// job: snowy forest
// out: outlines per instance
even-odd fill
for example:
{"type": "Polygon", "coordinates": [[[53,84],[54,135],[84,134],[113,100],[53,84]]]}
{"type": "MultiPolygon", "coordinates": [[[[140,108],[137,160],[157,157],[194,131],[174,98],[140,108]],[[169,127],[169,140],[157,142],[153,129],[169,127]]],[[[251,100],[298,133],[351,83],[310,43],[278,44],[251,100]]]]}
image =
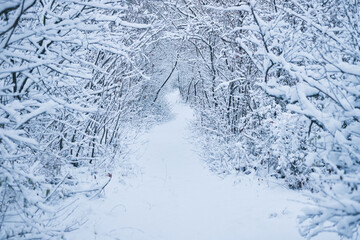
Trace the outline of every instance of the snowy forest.
{"type": "MultiPolygon", "coordinates": [[[[132,159],[137,158],[132,147],[139,138],[158,126],[175,118],[168,101],[170,91],[178,92],[179,110],[191,108],[193,117],[185,126],[191,132],[188,136],[191,146],[208,173],[218,181],[251,179],[257,182],[275,182],[285,193],[301,195],[301,210],[295,212],[296,236],[300,239],[331,239],[323,236],[330,233],[337,239],[360,239],[360,0],[0,0],[0,239],[163,239],[170,240],[182,238],[163,238],[147,235],[141,237],[120,237],[119,232],[107,238],[91,233],[92,238],[85,237],[81,231],[89,220],[80,216],[79,210],[111,196],[111,184],[123,190],[116,197],[118,201],[131,195],[125,188],[128,179],[136,178],[139,168],[132,159]],[[77,238],[66,235],[81,230],[77,238]]],[[[191,236],[186,239],[286,239],[281,238],[248,238],[235,234],[238,225],[221,238],[191,236]]],[[[179,178],[188,175],[186,171],[180,172],[179,168],[195,169],[189,156],[185,163],[177,162],[176,173],[179,178]]],[[[174,155],[181,154],[180,144],[176,143],[174,149],[167,150],[174,155]]],[[[246,191],[238,187],[234,194],[247,195],[246,191]]],[[[234,207],[230,206],[233,215],[243,215],[234,207]]],[[[159,159],[160,164],[170,164],[171,160],[159,159]]],[[[251,200],[238,203],[245,208],[251,200]]],[[[177,128],[175,124],[164,136],[177,128]]],[[[150,195],[157,191],[147,187],[150,195]]],[[[121,219],[123,213],[119,212],[115,219],[121,219]]],[[[162,151],[159,145],[154,154],[162,151]]],[[[179,225],[188,222],[179,220],[179,225]]],[[[204,181],[203,187],[211,183],[204,181]]]]}

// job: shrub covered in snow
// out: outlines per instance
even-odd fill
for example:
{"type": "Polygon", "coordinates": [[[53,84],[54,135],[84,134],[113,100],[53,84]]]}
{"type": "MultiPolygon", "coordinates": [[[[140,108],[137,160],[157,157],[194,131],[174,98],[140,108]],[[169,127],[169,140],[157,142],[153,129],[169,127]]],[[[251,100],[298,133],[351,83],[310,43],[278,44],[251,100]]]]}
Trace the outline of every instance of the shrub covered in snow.
{"type": "Polygon", "coordinates": [[[95,197],[111,178],[111,174],[107,174],[107,166],[113,166],[126,147],[125,132],[129,125],[136,125],[145,116],[158,107],[145,99],[154,93],[146,75],[148,61],[140,50],[153,32],[150,22],[154,20],[154,15],[144,13],[146,9],[126,1],[114,3],[110,1],[53,1],[18,0],[0,2],[0,172],[0,239],[36,239],[59,238],[63,232],[77,227],[78,223],[68,218],[84,194],[88,197],[95,197]]]}
{"type": "Polygon", "coordinates": [[[358,196],[360,152],[360,109],[360,78],[359,19],[360,5],[355,1],[304,1],[300,0],[272,1],[253,1],[231,2],[208,1],[201,3],[191,1],[187,4],[177,4],[178,15],[190,18],[189,23],[182,33],[183,38],[189,41],[189,49],[193,47],[192,55],[187,58],[197,66],[181,86],[182,93],[198,110],[199,127],[205,134],[206,157],[214,168],[220,172],[230,172],[236,169],[246,171],[250,168],[260,174],[267,172],[280,178],[284,178],[292,188],[307,188],[317,192],[326,192],[322,198],[314,198],[316,210],[307,212],[301,219],[305,226],[301,234],[310,237],[322,231],[336,231],[342,236],[355,238],[359,223],[357,206],[360,200],[358,196]],[[258,91],[259,86],[266,92],[267,96],[258,91]],[[336,189],[342,189],[343,194],[338,193],[336,189]]]}

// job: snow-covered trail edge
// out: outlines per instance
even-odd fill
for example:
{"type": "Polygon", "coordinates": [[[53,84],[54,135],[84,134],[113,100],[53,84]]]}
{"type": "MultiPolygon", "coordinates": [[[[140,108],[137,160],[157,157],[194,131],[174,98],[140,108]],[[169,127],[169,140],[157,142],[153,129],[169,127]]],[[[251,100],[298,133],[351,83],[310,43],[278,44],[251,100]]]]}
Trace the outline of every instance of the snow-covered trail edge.
{"type": "MultiPolygon", "coordinates": [[[[173,92],[167,96],[175,117],[170,121],[155,127],[139,141],[138,147],[143,154],[133,157],[137,165],[141,167],[141,174],[131,180],[125,185],[118,181],[115,173],[112,181],[105,190],[105,198],[92,200],[89,205],[79,208],[77,214],[88,221],[79,229],[66,235],[66,239],[98,239],[102,240],[111,239],[136,240],[224,240],[289,239],[293,240],[302,239],[298,232],[296,218],[303,206],[292,200],[300,200],[305,198],[299,193],[290,191],[278,186],[274,186],[248,178],[234,184],[235,178],[229,177],[224,180],[214,175],[206,168],[193,150],[187,138],[191,135],[188,131],[188,122],[193,119],[193,111],[186,105],[181,103],[179,92],[173,92]],[[143,144],[146,139],[148,144],[143,144]]],[[[323,236],[316,239],[337,239],[336,236],[323,236]]]]}

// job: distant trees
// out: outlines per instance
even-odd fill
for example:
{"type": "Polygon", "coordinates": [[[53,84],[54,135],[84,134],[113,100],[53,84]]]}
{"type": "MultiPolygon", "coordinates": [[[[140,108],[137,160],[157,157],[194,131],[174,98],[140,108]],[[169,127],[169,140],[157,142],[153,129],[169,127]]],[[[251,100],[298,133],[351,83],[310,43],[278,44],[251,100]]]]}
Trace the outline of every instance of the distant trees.
{"type": "Polygon", "coordinates": [[[203,133],[206,140],[202,142],[209,162],[213,170],[226,173],[230,171],[250,171],[262,164],[268,163],[267,157],[264,157],[263,161],[259,161],[259,156],[267,156],[259,153],[266,151],[261,145],[266,143],[268,136],[264,136],[269,132],[263,119],[274,114],[275,110],[269,107],[275,102],[253,83],[261,76],[260,72],[243,49],[239,48],[236,39],[239,35],[235,30],[244,24],[245,15],[235,9],[231,8],[236,3],[228,2],[229,9],[215,1],[200,2],[194,1],[181,1],[171,4],[167,2],[169,18],[173,29],[172,37],[180,52],[178,68],[180,91],[184,98],[194,106],[199,119],[199,130],[203,133]],[[241,142],[247,142],[247,144],[238,144],[241,142]],[[257,127],[258,133],[254,131],[257,127]]]}
{"type": "Polygon", "coordinates": [[[135,123],[153,107],[146,98],[152,91],[145,73],[148,62],[140,50],[152,34],[154,16],[140,5],[126,1],[86,1],[19,0],[2,2],[0,8],[0,182],[1,207],[0,212],[0,239],[37,238],[49,238],[58,236],[76,226],[69,226],[68,217],[71,213],[74,194],[83,192],[94,195],[101,186],[95,186],[106,180],[105,173],[107,164],[119,157],[118,153],[125,150],[123,136],[126,124],[135,123]],[[74,187],[83,188],[81,179],[92,181],[93,190],[75,191],[74,187]]]}

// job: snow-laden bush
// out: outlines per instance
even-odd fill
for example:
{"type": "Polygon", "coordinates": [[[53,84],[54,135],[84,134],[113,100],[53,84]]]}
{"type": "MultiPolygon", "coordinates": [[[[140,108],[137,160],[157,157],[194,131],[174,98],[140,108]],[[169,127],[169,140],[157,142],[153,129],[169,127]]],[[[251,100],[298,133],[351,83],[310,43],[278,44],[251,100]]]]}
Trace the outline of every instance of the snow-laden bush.
{"type": "Polygon", "coordinates": [[[264,66],[263,73],[265,80],[261,85],[266,92],[285,104],[287,110],[309,119],[308,135],[313,135],[317,141],[313,147],[304,151],[307,162],[317,167],[313,170],[320,174],[320,178],[311,177],[315,189],[321,182],[323,187],[317,190],[332,189],[321,199],[325,204],[321,204],[318,198],[313,200],[319,205],[318,210],[309,212],[302,218],[302,222],[309,224],[302,233],[306,236],[311,237],[322,231],[336,231],[342,236],[355,238],[359,223],[357,206],[359,202],[357,187],[360,183],[359,175],[360,151],[359,92],[360,73],[358,70],[360,65],[359,32],[359,16],[360,6],[354,1],[330,1],[326,2],[290,1],[273,5],[273,10],[269,11],[267,5],[261,2],[251,1],[247,10],[253,18],[253,28],[247,32],[251,36],[246,40],[238,40],[241,44],[246,46],[250,44],[256,44],[256,56],[254,53],[253,61],[264,66]],[[339,194],[335,189],[343,189],[347,194],[339,194]],[[344,180],[348,177],[352,178],[351,182],[344,180]],[[304,219],[310,219],[310,223],[304,219]]]}
{"type": "Polygon", "coordinates": [[[139,50],[148,39],[147,32],[151,37],[154,15],[144,14],[147,10],[128,1],[56,1],[18,0],[14,1],[1,1],[0,6],[0,189],[1,198],[0,219],[0,239],[38,239],[59,238],[64,231],[69,231],[77,227],[78,223],[71,220],[71,214],[77,203],[82,205],[81,194],[91,198],[98,195],[111,178],[111,172],[107,172],[109,165],[114,166],[115,162],[126,148],[125,131],[131,124],[135,125],[156,106],[145,99],[153,91],[145,74],[148,61],[139,50]]]}
{"type": "Polygon", "coordinates": [[[259,173],[267,168],[269,173],[286,180],[292,188],[306,187],[316,192],[333,189],[322,197],[327,206],[319,206],[320,199],[314,199],[319,211],[315,214],[308,212],[301,220],[307,224],[303,234],[309,237],[313,236],[312,228],[316,228],[315,232],[327,231],[331,225],[331,231],[336,231],[342,236],[355,238],[358,226],[357,210],[348,210],[356,209],[359,202],[357,187],[360,183],[359,175],[360,135],[360,85],[359,19],[360,5],[355,1],[306,1],[298,0],[280,1],[253,0],[249,1],[235,2],[204,1],[206,2],[189,1],[185,4],[173,3],[172,8],[176,13],[173,22],[181,39],[193,47],[192,54],[187,55],[188,62],[195,65],[191,73],[179,70],[182,76],[188,76],[187,81],[182,79],[181,92],[195,107],[199,117],[199,128],[203,128],[206,135],[205,140],[209,153],[210,162],[220,169],[239,167],[240,159],[246,159],[248,165],[259,173]],[[341,184],[348,194],[340,195],[334,188],[341,184]],[[269,96],[257,95],[257,87],[261,87],[269,96]],[[259,106],[253,107],[256,97],[263,98],[259,106]],[[339,216],[335,210],[331,212],[331,206],[344,212],[339,216]],[[259,118],[258,123],[243,127],[259,118]],[[188,19],[187,26],[180,23],[184,19],[188,19]],[[246,86],[255,91],[246,93],[246,86]],[[275,101],[267,100],[268,96],[274,97],[275,101]],[[350,177],[352,182],[347,181],[345,176],[350,177]],[[271,105],[271,111],[265,108],[271,105]],[[280,111],[274,109],[281,107],[280,111]]]}

